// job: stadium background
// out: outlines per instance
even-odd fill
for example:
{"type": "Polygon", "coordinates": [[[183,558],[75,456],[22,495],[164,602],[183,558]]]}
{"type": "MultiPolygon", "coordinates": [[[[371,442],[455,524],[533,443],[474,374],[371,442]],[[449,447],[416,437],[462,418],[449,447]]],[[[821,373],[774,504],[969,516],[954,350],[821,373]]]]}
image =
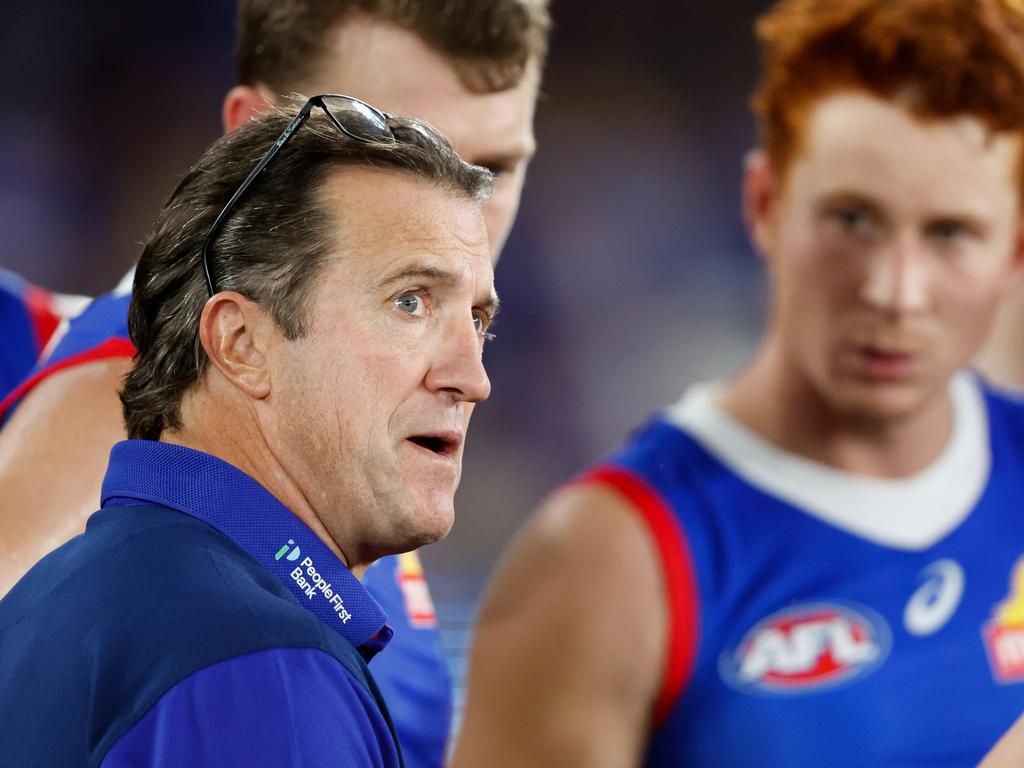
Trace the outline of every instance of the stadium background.
{"type": "MultiPolygon", "coordinates": [[[[764,311],[763,273],[747,243],[738,209],[741,161],[755,134],[746,104],[757,70],[751,23],[766,0],[610,2],[606,0],[553,0],[555,35],[536,125],[540,151],[531,169],[520,217],[496,274],[504,308],[486,358],[494,387],[492,398],[475,415],[452,536],[423,554],[457,668],[474,600],[503,545],[546,492],[613,445],[652,410],[677,398],[690,381],[733,373],[753,349],[764,311]]],[[[70,0],[4,0],[0,5],[0,36],[6,104],[0,126],[0,264],[48,288],[95,295],[112,287],[135,259],[152,218],[181,173],[218,134],[220,100],[232,83],[233,3],[228,0],[113,0],[95,5],[70,0]]]]}

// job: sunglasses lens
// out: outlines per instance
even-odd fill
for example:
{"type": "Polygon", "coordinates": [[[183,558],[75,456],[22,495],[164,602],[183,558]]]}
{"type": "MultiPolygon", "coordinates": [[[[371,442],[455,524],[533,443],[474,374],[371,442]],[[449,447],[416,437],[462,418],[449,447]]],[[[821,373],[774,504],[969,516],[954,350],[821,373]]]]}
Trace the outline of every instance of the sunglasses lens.
{"type": "Polygon", "coordinates": [[[420,146],[429,146],[438,147],[442,145],[443,141],[439,135],[422,123],[415,120],[409,120],[401,127],[395,135],[402,141],[420,146]]]}
{"type": "Polygon", "coordinates": [[[331,96],[324,96],[322,100],[324,105],[345,132],[354,138],[366,141],[393,140],[393,135],[383,116],[365,104],[353,99],[331,96]]]}

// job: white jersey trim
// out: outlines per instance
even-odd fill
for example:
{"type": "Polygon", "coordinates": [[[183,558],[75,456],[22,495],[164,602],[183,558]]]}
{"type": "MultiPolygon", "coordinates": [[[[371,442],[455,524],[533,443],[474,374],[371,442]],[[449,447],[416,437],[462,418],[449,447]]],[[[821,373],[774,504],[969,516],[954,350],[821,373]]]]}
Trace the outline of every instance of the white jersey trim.
{"type": "Polygon", "coordinates": [[[981,389],[973,376],[963,371],[951,379],[950,388],[954,411],[954,431],[942,454],[927,468],[909,477],[896,480],[866,477],[839,470],[779,449],[730,416],[716,404],[722,385],[716,382],[693,385],[677,404],[666,410],[666,420],[691,435],[735,473],[762,490],[835,527],[881,545],[908,550],[924,550],[942,539],[968,517],[987,485],[992,464],[987,412],[981,389]]]}
{"type": "MultiPolygon", "coordinates": [[[[68,332],[70,325],[70,320],[75,318],[83,312],[93,301],[93,297],[58,294],[53,294],[53,303],[54,311],[62,318],[39,357],[39,362],[47,361],[68,332]]],[[[121,296],[131,293],[136,268],[134,265],[121,279],[112,291],[114,296],[121,296]]]]}
{"type": "Polygon", "coordinates": [[[116,296],[128,295],[132,290],[136,266],[132,266],[130,270],[122,277],[112,292],[116,296]]]}

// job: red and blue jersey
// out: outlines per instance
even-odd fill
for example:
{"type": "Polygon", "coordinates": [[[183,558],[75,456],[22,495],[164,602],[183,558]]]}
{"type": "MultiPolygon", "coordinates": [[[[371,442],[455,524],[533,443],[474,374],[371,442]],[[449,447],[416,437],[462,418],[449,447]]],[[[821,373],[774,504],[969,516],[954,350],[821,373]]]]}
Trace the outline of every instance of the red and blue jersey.
{"type": "MultiPolygon", "coordinates": [[[[401,743],[406,766],[410,768],[439,768],[443,765],[451,721],[452,695],[447,666],[441,652],[440,634],[426,581],[415,552],[400,556],[383,558],[366,571],[362,583],[385,611],[395,632],[387,653],[374,660],[372,667],[374,677],[388,705],[401,743]]],[[[32,388],[58,371],[95,360],[132,357],[135,351],[128,334],[127,319],[133,273],[129,273],[113,291],[92,301],[87,308],[58,331],[49,353],[26,379],[0,403],[0,420],[6,417],[32,388]]]]}
{"type": "Polygon", "coordinates": [[[128,337],[127,316],[133,272],[129,272],[115,290],[91,301],[69,320],[53,322],[47,342],[37,350],[30,364],[24,369],[18,381],[0,399],[0,423],[7,419],[24,396],[45,379],[64,369],[95,360],[115,358],[130,358],[135,351],[128,337]]]}
{"type": "Polygon", "coordinates": [[[53,294],[31,284],[12,272],[0,268],[0,327],[4,341],[0,345],[0,401],[31,372],[65,314],[80,307],[81,299],[53,294]]]}
{"type": "Polygon", "coordinates": [[[975,765],[1024,710],[1024,528],[1021,524],[1024,471],[1024,404],[989,391],[970,374],[959,374],[950,384],[956,423],[948,444],[934,464],[910,478],[891,480],[855,476],[782,451],[745,428],[717,406],[715,386],[696,386],[675,406],[662,413],[583,480],[608,485],[630,502],[651,529],[663,568],[670,624],[669,652],[645,764],[651,768],[684,765],[747,766],[975,765]]]}

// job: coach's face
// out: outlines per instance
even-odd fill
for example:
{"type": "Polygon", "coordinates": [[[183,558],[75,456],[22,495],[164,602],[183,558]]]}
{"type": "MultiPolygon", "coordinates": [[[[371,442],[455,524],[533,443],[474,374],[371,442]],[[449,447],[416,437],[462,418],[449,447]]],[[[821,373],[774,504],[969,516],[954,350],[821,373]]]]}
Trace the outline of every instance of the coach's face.
{"type": "Polygon", "coordinates": [[[264,410],[264,428],[282,463],[351,565],[369,562],[385,554],[408,550],[444,537],[453,523],[453,499],[460,477],[463,448],[473,405],[487,398],[491,387],[482,363],[484,336],[496,306],[486,228],[478,204],[401,173],[355,168],[339,172],[324,185],[323,202],[336,218],[337,258],[324,269],[311,296],[308,333],[294,341],[278,340],[269,355],[273,390],[264,410]]]}

